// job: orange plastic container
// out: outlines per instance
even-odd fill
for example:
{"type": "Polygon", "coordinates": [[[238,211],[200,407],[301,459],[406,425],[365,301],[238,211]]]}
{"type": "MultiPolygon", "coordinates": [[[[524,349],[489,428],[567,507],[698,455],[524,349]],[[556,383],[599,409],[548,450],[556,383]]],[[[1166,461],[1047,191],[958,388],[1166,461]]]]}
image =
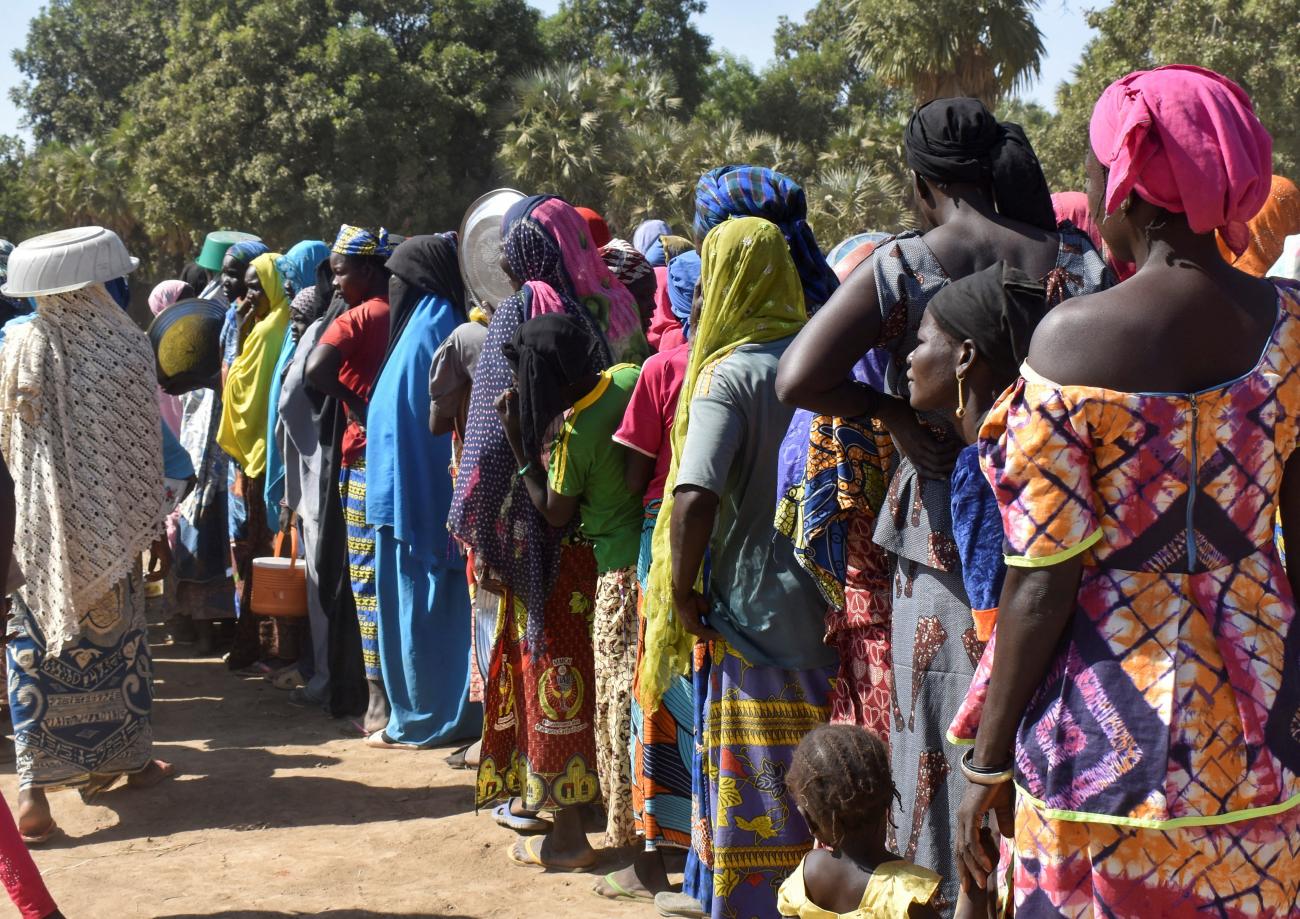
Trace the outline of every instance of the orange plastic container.
{"type": "Polygon", "coordinates": [[[273,557],[254,558],[252,565],[251,609],[254,614],[280,618],[301,618],[307,615],[306,577],[304,567],[299,564],[297,528],[291,524],[290,554],[287,558],[282,555],[286,535],[281,531],[276,540],[273,557]]]}

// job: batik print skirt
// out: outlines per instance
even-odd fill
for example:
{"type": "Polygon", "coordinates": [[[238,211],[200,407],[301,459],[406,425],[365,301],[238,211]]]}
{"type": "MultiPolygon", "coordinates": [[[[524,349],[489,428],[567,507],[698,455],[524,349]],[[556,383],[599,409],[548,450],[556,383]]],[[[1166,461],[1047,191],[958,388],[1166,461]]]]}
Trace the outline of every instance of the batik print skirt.
{"type": "Polygon", "coordinates": [[[901,797],[894,807],[895,838],[890,847],[904,859],[937,872],[943,879],[940,907],[948,910],[955,906],[958,882],[954,858],[956,811],[967,784],[958,767],[962,749],[949,742],[947,732],[966,697],[984,646],[978,641],[960,572],[944,572],[906,558],[894,557],[891,644],[894,698],[890,743],[892,773],[901,797]]]}
{"type": "Polygon", "coordinates": [[[477,776],[476,807],[482,807],[509,796],[521,796],[526,809],[552,811],[597,800],[600,796],[595,733],[595,675],[593,659],[592,624],[596,583],[594,554],[588,544],[568,544],[562,549],[556,582],[543,611],[544,648],[530,649],[526,637],[527,616],[525,606],[508,591],[502,598],[491,662],[485,681],[484,718],[480,764],[477,776]]]}
{"type": "Polygon", "coordinates": [[[1021,797],[1016,808],[1015,916],[1019,919],[1105,919],[1128,916],[1158,916],[1162,919],[1278,919],[1295,916],[1300,908],[1300,807],[1279,814],[1216,826],[1185,827],[1166,831],[1049,819],[1021,797]]]}
{"type": "Polygon", "coordinates": [[[874,517],[855,512],[847,521],[845,603],[844,609],[829,609],[826,620],[826,644],[839,652],[840,666],[831,694],[831,723],[863,726],[888,743],[893,695],[890,650],[890,569],[888,556],[873,540],[874,517]]]}
{"type": "Polygon", "coordinates": [[[750,665],[724,641],[712,642],[702,738],[709,786],[708,801],[714,881],[712,919],[744,919],[777,915],[777,889],[813,846],[813,838],[784,782],[798,744],[809,731],[828,720],[831,683],[837,669],[833,666],[800,671],[750,665]]]}
{"type": "Polygon", "coordinates": [[[354,465],[341,467],[340,492],[347,531],[349,569],[362,643],[362,652],[366,678],[374,683],[382,680],[378,654],[378,595],[375,570],[376,536],[374,527],[366,522],[366,478],[364,461],[357,461],[354,465]]]}
{"type": "Polygon", "coordinates": [[[7,649],[9,699],[12,711],[20,788],[51,788],[84,785],[93,779],[138,772],[150,765],[153,739],[151,724],[152,678],[142,577],[135,572],[124,579],[86,612],[86,627],[81,638],[65,646],[57,656],[48,654],[46,641],[30,609],[15,595],[7,649]]]}

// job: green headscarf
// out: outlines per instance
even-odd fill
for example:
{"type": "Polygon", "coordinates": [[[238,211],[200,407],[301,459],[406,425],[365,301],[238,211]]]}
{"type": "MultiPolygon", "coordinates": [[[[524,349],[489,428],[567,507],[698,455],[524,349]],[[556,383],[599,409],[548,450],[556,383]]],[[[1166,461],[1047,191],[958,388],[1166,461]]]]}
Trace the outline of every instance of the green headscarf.
{"type": "Polygon", "coordinates": [[[803,289],[782,230],[769,221],[753,216],[726,220],[709,231],[702,245],[702,305],[693,330],[689,361],[671,436],[673,455],[653,536],[651,568],[647,584],[645,645],[638,680],[641,704],[648,713],[657,709],[674,676],[687,673],[695,638],[684,629],[673,607],[669,534],[679,462],[687,436],[692,399],[709,391],[712,369],[739,346],[780,340],[795,335],[807,321],[803,289]]]}

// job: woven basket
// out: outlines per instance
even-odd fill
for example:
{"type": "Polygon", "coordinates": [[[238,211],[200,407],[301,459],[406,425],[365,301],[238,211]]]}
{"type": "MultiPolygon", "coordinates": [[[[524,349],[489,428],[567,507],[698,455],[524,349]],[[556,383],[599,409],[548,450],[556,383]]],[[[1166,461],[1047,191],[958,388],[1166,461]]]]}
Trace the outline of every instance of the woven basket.
{"type": "Polygon", "coordinates": [[[304,567],[298,563],[298,549],[297,526],[291,523],[290,553],[287,558],[283,556],[285,533],[281,532],[276,539],[273,557],[255,558],[252,563],[251,609],[254,614],[280,618],[301,618],[307,616],[306,576],[304,567]]]}

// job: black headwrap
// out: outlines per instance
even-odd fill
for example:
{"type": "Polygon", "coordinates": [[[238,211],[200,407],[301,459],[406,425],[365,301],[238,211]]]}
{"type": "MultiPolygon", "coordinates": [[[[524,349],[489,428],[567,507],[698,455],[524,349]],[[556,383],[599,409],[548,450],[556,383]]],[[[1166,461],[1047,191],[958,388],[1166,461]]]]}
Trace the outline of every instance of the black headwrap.
{"type": "Polygon", "coordinates": [[[502,352],[515,372],[520,407],[521,431],[526,454],[531,458],[538,457],[549,425],[570,406],[563,393],[568,386],[588,375],[606,369],[603,343],[588,332],[582,324],[567,315],[556,313],[537,317],[519,325],[511,341],[502,345],[502,352]]]}
{"type": "Polygon", "coordinates": [[[981,359],[988,362],[999,380],[1009,385],[1020,374],[1020,367],[1027,355],[1033,331],[1047,312],[1046,287],[1019,270],[999,261],[989,267],[960,279],[942,288],[927,305],[927,309],[944,330],[959,341],[973,341],[981,359]]]}
{"type": "Polygon", "coordinates": [[[415,307],[425,297],[432,295],[444,297],[451,301],[461,322],[467,321],[464,284],[460,273],[455,233],[411,236],[398,245],[385,264],[389,271],[390,336],[385,357],[385,363],[398,342],[415,307]]]}
{"type": "Polygon", "coordinates": [[[183,267],[178,277],[190,286],[193,292],[192,296],[196,297],[202,294],[210,283],[208,272],[192,260],[183,267]]]}
{"type": "Polygon", "coordinates": [[[1037,157],[1022,128],[1015,123],[1001,122],[976,98],[934,99],[913,113],[906,130],[904,142],[907,165],[925,178],[938,182],[991,183],[998,214],[1050,231],[1057,229],[1048,185],[1037,157]]]}

